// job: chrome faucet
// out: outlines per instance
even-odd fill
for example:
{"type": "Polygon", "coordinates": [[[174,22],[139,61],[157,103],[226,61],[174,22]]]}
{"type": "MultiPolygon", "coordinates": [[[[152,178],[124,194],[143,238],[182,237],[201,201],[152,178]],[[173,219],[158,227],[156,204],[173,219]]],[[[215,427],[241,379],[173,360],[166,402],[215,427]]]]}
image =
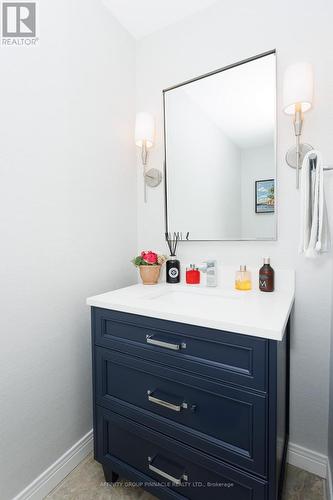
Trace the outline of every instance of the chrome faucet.
{"type": "Polygon", "coordinates": [[[202,265],[199,269],[207,275],[206,280],[206,286],[209,287],[216,287],[217,285],[217,261],[215,260],[208,260],[203,262],[203,267],[202,265]]]}

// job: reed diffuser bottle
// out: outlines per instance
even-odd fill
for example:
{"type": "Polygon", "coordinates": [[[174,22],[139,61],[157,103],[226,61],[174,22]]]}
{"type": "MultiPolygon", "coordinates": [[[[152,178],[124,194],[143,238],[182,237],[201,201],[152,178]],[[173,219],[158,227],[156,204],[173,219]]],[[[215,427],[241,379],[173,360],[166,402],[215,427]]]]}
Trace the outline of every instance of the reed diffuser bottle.
{"type": "Polygon", "coordinates": [[[180,262],[176,257],[175,255],[171,255],[169,259],[167,260],[166,265],[166,272],[167,274],[166,279],[167,283],[179,283],[180,281],[180,262]]]}
{"type": "Polygon", "coordinates": [[[170,256],[166,263],[166,282],[168,283],[175,284],[180,283],[181,278],[180,265],[180,261],[176,257],[176,252],[178,244],[180,237],[179,233],[174,233],[173,239],[169,233],[165,233],[166,240],[170,251],[170,256]]]}

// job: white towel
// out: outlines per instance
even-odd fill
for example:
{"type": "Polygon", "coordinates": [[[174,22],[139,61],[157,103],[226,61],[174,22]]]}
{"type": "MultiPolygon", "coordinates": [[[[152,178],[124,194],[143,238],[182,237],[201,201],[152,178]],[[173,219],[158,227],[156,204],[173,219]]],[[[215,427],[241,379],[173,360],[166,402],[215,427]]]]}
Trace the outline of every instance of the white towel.
{"type": "Polygon", "coordinates": [[[317,151],[313,150],[306,154],[302,164],[301,179],[301,191],[300,196],[301,206],[300,241],[299,252],[304,253],[307,258],[316,258],[323,252],[327,252],[331,246],[324,188],[324,170],[321,153],[317,151]],[[316,169],[311,172],[309,156],[313,154],[317,155],[316,169]]]}

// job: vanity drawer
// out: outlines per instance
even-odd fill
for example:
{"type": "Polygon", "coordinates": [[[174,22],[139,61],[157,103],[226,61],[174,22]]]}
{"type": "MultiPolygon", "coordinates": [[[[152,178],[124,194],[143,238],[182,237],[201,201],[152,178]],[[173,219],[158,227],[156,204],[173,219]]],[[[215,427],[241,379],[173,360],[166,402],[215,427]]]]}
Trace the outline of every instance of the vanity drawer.
{"type": "MultiPolygon", "coordinates": [[[[105,465],[110,467],[117,472],[117,463],[129,464],[132,469],[137,470],[141,478],[143,473],[148,481],[155,482],[155,486],[164,485],[163,490],[170,491],[170,498],[187,498],[195,500],[206,498],[214,500],[265,500],[266,483],[247,474],[230,467],[223,463],[174,440],[160,434],[130,420],[97,406],[97,437],[96,458],[105,465]]],[[[159,498],[168,498],[167,495],[162,494],[159,498]]]]}
{"type": "Polygon", "coordinates": [[[267,351],[267,341],[264,339],[179,323],[98,308],[92,308],[92,319],[95,344],[127,353],[203,376],[259,390],[266,391],[267,351]]]}
{"type": "Polygon", "coordinates": [[[201,379],[190,374],[115,351],[96,347],[96,354],[96,403],[138,421],[158,431],[175,438],[216,457],[265,477],[266,467],[265,459],[266,441],[266,397],[205,379],[201,379]]]}

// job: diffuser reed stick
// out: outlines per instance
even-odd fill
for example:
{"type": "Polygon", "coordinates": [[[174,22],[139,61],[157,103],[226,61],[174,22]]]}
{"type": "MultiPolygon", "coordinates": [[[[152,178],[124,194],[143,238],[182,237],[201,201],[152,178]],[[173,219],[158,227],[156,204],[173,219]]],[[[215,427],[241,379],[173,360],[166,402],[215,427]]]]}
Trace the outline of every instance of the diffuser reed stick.
{"type": "MultiPolygon", "coordinates": [[[[177,232],[171,233],[165,232],[165,237],[170,253],[171,256],[175,256],[177,251],[178,243],[179,241],[183,241],[183,233],[181,232],[177,232]]],[[[187,232],[185,237],[188,242],[189,239],[189,232],[187,232]]]]}

